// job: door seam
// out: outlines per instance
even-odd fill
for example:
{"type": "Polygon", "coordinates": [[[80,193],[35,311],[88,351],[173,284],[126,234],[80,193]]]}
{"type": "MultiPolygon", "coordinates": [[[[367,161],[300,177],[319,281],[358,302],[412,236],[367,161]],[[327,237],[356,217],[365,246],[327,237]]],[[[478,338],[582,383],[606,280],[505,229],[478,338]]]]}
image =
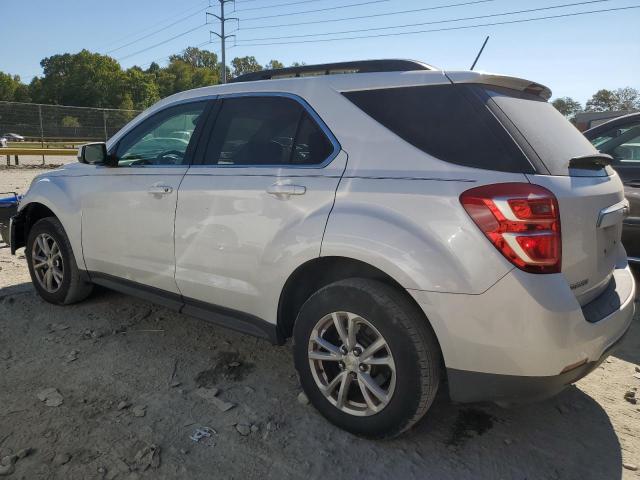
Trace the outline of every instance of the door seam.
{"type": "Polygon", "coordinates": [[[332,204],[327,216],[321,239],[319,252],[318,257],[322,257],[322,251],[324,243],[324,239],[327,231],[328,223],[336,203],[337,198],[337,194],[345,173],[347,169],[349,158],[348,154],[345,150],[341,150],[343,151],[346,157],[343,169],[334,191],[332,204]]]}

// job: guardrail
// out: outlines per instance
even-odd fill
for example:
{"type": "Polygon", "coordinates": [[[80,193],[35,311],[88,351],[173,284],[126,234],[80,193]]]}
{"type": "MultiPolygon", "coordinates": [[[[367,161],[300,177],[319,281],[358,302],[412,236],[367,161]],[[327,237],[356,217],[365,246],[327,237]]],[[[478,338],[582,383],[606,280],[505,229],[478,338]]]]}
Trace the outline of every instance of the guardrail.
{"type": "Polygon", "coordinates": [[[34,155],[38,156],[42,155],[63,156],[76,156],[78,151],[77,149],[48,148],[15,148],[11,147],[9,148],[0,148],[0,154],[9,155],[34,155]]]}
{"type": "Polygon", "coordinates": [[[10,164],[10,157],[14,155],[14,164],[19,166],[19,156],[23,155],[32,156],[42,156],[42,162],[44,165],[44,156],[77,156],[78,151],[77,149],[47,148],[18,148],[10,147],[8,148],[0,148],[0,155],[6,155],[6,163],[8,167],[10,164]]]}

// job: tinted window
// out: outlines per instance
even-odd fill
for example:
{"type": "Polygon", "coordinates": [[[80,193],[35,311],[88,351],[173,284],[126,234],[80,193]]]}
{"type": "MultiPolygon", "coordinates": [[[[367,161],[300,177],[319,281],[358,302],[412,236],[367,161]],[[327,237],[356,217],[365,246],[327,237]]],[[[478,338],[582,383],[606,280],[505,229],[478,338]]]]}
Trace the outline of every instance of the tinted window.
{"type": "Polygon", "coordinates": [[[323,132],[307,113],[304,113],[296,135],[295,146],[292,157],[291,163],[296,164],[318,164],[324,162],[331,154],[334,148],[332,144],[323,132]]]}
{"type": "Polygon", "coordinates": [[[187,150],[192,135],[200,119],[207,102],[195,102],[175,106],[162,111],[145,120],[124,137],[118,144],[116,155],[118,159],[118,166],[178,165],[188,163],[187,150]]]}
{"type": "Polygon", "coordinates": [[[486,91],[494,103],[511,121],[533,149],[552,175],[569,175],[569,161],[575,157],[593,155],[597,152],[586,138],[561,114],[549,103],[536,96],[509,89],[486,87],[486,91]]]}
{"type": "Polygon", "coordinates": [[[533,172],[533,168],[524,155],[488,108],[464,86],[439,85],[433,86],[407,87],[349,92],[343,93],[346,97],[373,118],[403,139],[425,152],[439,159],[452,163],[478,168],[511,172],[533,172]]]}
{"type": "Polygon", "coordinates": [[[324,134],[299,103],[289,98],[270,97],[238,97],[223,100],[215,124],[213,132],[209,140],[204,160],[204,164],[227,165],[274,165],[297,164],[321,164],[330,154],[333,147],[324,134]]]}

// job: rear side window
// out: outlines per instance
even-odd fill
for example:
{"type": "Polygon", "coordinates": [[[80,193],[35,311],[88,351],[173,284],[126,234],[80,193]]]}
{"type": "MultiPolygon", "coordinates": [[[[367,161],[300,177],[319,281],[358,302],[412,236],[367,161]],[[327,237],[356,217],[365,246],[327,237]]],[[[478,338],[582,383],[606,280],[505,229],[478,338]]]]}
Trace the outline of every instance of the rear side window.
{"type": "Polygon", "coordinates": [[[406,87],[348,92],[343,93],[347,98],[371,117],[412,145],[441,160],[455,164],[477,168],[510,172],[533,173],[534,169],[507,132],[478,97],[471,93],[467,86],[445,85],[406,87]]]}
{"type": "Polygon", "coordinates": [[[333,151],[333,146],[322,130],[310,117],[302,105],[293,99],[275,96],[227,98],[223,100],[205,154],[204,164],[215,165],[236,165],[249,166],[272,165],[311,165],[323,163],[333,151]]]}
{"type": "Polygon", "coordinates": [[[533,95],[509,89],[490,86],[485,86],[485,90],[497,107],[508,117],[552,175],[569,175],[569,163],[572,158],[597,154],[597,151],[578,129],[574,126],[549,103],[533,95]]]}

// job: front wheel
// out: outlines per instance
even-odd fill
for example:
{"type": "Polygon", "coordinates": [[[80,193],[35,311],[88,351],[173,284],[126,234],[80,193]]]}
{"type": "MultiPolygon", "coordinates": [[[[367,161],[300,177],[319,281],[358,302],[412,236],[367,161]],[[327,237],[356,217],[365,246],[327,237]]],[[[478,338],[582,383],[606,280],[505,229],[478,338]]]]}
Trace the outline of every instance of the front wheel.
{"type": "Polygon", "coordinates": [[[421,311],[400,291],[377,281],[354,278],[333,283],[323,288],[310,297],[300,310],[294,329],[294,360],[304,390],[313,405],[331,422],[352,433],[373,438],[393,437],[407,430],[425,414],[435,397],[440,379],[440,350],[434,334],[421,311]]]}
{"type": "Polygon", "coordinates": [[[56,217],[47,217],[36,222],[29,232],[25,252],[29,270],[33,285],[40,296],[48,302],[61,305],[71,304],[85,299],[91,292],[92,285],[83,279],[75,261],[71,245],[62,225],[56,217]]]}

